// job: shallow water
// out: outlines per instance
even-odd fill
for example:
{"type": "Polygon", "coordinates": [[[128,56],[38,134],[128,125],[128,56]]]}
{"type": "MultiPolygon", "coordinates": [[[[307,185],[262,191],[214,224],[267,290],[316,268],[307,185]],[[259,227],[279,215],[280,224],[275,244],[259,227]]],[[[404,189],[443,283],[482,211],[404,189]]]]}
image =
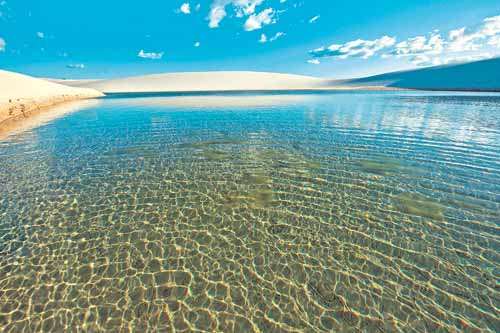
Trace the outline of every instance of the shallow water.
{"type": "Polygon", "coordinates": [[[382,332],[498,332],[500,325],[499,258],[500,186],[500,95],[466,94],[356,92],[314,95],[231,96],[202,96],[105,99],[42,125],[0,141],[0,331],[12,332],[33,331],[153,331],[317,332],[321,331],[382,332]]]}

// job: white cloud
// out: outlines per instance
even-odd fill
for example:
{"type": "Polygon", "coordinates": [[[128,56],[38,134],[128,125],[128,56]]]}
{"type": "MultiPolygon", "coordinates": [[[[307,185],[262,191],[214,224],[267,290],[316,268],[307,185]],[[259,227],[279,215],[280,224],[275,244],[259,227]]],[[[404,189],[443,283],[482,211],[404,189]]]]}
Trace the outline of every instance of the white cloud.
{"type": "Polygon", "coordinates": [[[486,59],[490,59],[494,56],[489,53],[482,53],[478,54],[470,55],[455,56],[445,57],[445,58],[441,60],[443,64],[448,64],[463,63],[482,60],[486,59]]]}
{"type": "Polygon", "coordinates": [[[366,40],[360,39],[342,44],[335,44],[310,51],[309,54],[315,59],[330,57],[344,59],[352,57],[359,57],[367,59],[379,53],[383,59],[395,56],[399,58],[404,57],[411,63],[417,66],[443,65],[461,62],[475,61],[500,55],[500,52],[495,50],[500,49],[500,15],[486,18],[476,27],[472,29],[465,27],[455,29],[443,34],[436,30],[426,36],[422,35],[406,39],[396,44],[396,38],[386,36],[375,40],[366,40]]]}
{"type": "Polygon", "coordinates": [[[244,29],[247,31],[251,31],[261,29],[263,25],[273,24],[277,21],[273,19],[275,12],[272,8],[269,8],[262,11],[258,14],[254,14],[250,15],[244,25],[244,29]]]}
{"type": "Polygon", "coordinates": [[[223,7],[218,6],[211,8],[209,16],[209,27],[211,28],[215,28],[219,27],[219,24],[223,19],[226,15],[226,12],[224,7],[223,7]]]}
{"type": "Polygon", "coordinates": [[[492,17],[490,17],[483,20],[484,24],[481,30],[481,33],[486,36],[492,36],[500,34],[500,15],[492,17]]]}
{"type": "Polygon", "coordinates": [[[283,32],[277,32],[274,36],[270,38],[270,42],[276,41],[278,39],[285,36],[286,34],[283,32]]]}
{"type": "Polygon", "coordinates": [[[190,4],[188,3],[183,3],[180,8],[180,12],[182,12],[182,13],[187,15],[191,13],[190,4]]]}
{"type": "Polygon", "coordinates": [[[440,58],[433,59],[429,56],[424,54],[420,54],[410,57],[409,59],[411,63],[417,66],[428,66],[441,65],[440,61],[437,60],[440,58]]]}
{"type": "Polygon", "coordinates": [[[238,17],[248,16],[256,12],[256,7],[260,5],[265,1],[263,0],[233,0],[232,2],[235,7],[236,13],[238,17]]]}
{"type": "Polygon", "coordinates": [[[440,34],[434,33],[428,38],[425,36],[420,36],[414,37],[402,42],[396,44],[395,48],[392,54],[400,56],[410,56],[420,54],[439,54],[443,52],[444,47],[444,43],[442,38],[440,34]]]}
{"type": "Polygon", "coordinates": [[[84,69],[85,67],[85,65],[83,64],[70,64],[66,66],[67,68],[74,69],[84,69]]]}
{"type": "Polygon", "coordinates": [[[4,52],[6,47],[6,43],[4,39],[2,38],[0,38],[0,52],[4,52]]]}
{"type": "Polygon", "coordinates": [[[476,51],[482,48],[485,40],[500,35],[500,15],[497,16],[485,18],[482,25],[478,28],[473,30],[469,30],[465,27],[459,29],[453,30],[449,32],[449,49],[454,52],[469,51],[476,51]]]}
{"type": "Polygon", "coordinates": [[[320,15],[317,15],[313,17],[309,20],[309,23],[313,23],[317,21],[320,17],[320,15]]]}
{"type": "Polygon", "coordinates": [[[157,60],[162,58],[164,54],[164,52],[154,53],[156,52],[145,52],[144,50],[140,50],[139,54],[138,52],[138,57],[142,58],[147,59],[157,60]]]}
{"type": "Polygon", "coordinates": [[[482,60],[492,58],[492,55],[489,53],[480,53],[482,54],[466,55],[454,55],[442,57],[432,57],[428,55],[422,54],[417,55],[410,58],[411,63],[417,66],[433,66],[454,64],[463,63],[482,60]]]}
{"type": "Polygon", "coordinates": [[[396,39],[388,36],[384,36],[374,40],[366,40],[360,39],[348,42],[344,44],[334,44],[327,47],[322,47],[309,52],[314,58],[333,57],[337,57],[341,59],[344,59],[352,57],[359,57],[365,59],[367,59],[375,55],[380,51],[388,48],[392,46],[396,43],[396,39]]]}
{"type": "Polygon", "coordinates": [[[36,36],[41,39],[44,39],[45,38],[45,34],[42,32],[36,32],[36,36]]]}
{"type": "MultiPolygon", "coordinates": [[[[488,50],[500,46],[500,16],[486,17],[476,29],[469,29],[465,27],[449,31],[447,40],[440,41],[440,50],[443,55],[439,57],[429,58],[429,61],[424,61],[427,59],[419,58],[414,58],[410,61],[419,66],[432,64],[433,65],[439,65],[475,61],[494,57],[488,50]]],[[[425,54],[434,54],[428,50],[426,50],[425,54]]]]}
{"type": "Polygon", "coordinates": [[[198,11],[200,10],[201,6],[201,4],[199,3],[195,6],[195,10],[198,11]]]}
{"type": "Polygon", "coordinates": [[[199,47],[201,46],[201,43],[198,41],[194,43],[194,47],[198,48],[199,47]]]}
{"type": "Polygon", "coordinates": [[[493,47],[500,48],[500,35],[498,35],[490,38],[488,42],[488,45],[493,47]]]}
{"type": "Polygon", "coordinates": [[[480,34],[472,33],[466,33],[466,29],[464,26],[463,28],[450,31],[448,37],[449,41],[448,45],[448,49],[453,52],[469,51],[473,51],[478,50],[481,46],[477,44],[477,40],[482,38],[480,34]]]}
{"type": "Polygon", "coordinates": [[[307,61],[309,64],[319,65],[320,63],[321,62],[317,59],[311,59],[307,61]]]}
{"type": "Polygon", "coordinates": [[[273,42],[280,38],[285,36],[287,34],[283,32],[277,32],[275,35],[268,39],[269,38],[265,35],[267,34],[262,33],[259,40],[259,43],[273,42]]]}
{"type": "Polygon", "coordinates": [[[227,16],[226,7],[231,6],[235,12],[237,17],[243,17],[251,15],[255,13],[256,7],[262,4],[265,0],[213,0],[210,11],[208,16],[209,24],[209,28],[215,28],[219,27],[220,22],[227,16]]]}

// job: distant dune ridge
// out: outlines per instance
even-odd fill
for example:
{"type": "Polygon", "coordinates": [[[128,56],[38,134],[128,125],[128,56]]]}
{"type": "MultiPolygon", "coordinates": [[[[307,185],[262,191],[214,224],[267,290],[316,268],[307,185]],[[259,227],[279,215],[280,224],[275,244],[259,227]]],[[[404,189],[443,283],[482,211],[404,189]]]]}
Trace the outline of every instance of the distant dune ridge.
{"type": "Polygon", "coordinates": [[[21,121],[29,116],[40,112],[49,107],[63,102],[81,99],[91,98],[103,96],[99,91],[87,88],[75,88],[16,73],[0,70],[0,132],[4,128],[11,128],[13,122],[21,121]]]}
{"type": "Polygon", "coordinates": [[[469,63],[441,66],[405,71],[389,73],[363,78],[344,80],[336,80],[306,76],[286,74],[242,71],[238,72],[191,72],[158,74],[106,80],[56,80],[54,81],[75,87],[82,87],[91,88],[106,93],[202,92],[217,91],[242,91],[313,90],[340,90],[351,89],[382,90],[405,89],[483,91],[500,91],[500,58],[469,63]]]}
{"type": "Polygon", "coordinates": [[[389,73],[358,79],[330,81],[329,85],[356,86],[381,86],[408,89],[435,90],[450,91],[500,91],[500,57],[491,59],[467,63],[443,66],[432,67],[414,70],[389,73]]]}
{"type": "Polygon", "coordinates": [[[239,71],[230,72],[224,71],[219,72],[192,72],[170,73],[149,75],[115,79],[108,80],[78,81],[57,81],[62,83],[77,87],[85,87],[92,88],[107,93],[132,93],[155,92],[199,92],[222,91],[262,91],[295,90],[324,89],[328,87],[329,80],[307,76],[274,73],[239,71]]]}

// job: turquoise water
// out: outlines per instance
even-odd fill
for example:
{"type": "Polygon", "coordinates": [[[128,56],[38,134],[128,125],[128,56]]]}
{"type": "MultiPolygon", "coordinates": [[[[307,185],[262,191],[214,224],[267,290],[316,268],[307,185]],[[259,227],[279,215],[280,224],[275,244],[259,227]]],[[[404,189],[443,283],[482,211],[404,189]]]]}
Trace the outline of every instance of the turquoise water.
{"type": "Polygon", "coordinates": [[[69,107],[54,119],[0,141],[0,331],[12,332],[115,331],[332,332],[498,332],[500,325],[499,258],[500,186],[500,95],[396,92],[288,95],[177,96],[103,99],[69,107]]]}

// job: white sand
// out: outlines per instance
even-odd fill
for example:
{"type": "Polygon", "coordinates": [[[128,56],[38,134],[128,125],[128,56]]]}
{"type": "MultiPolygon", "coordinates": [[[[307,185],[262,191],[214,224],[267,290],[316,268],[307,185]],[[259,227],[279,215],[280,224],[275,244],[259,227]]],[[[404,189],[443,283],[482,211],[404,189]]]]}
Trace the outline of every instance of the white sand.
{"type": "Polygon", "coordinates": [[[29,116],[39,113],[54,105],[68,101],[98,97],[103,96],[100,92],[92,89],[71,87],[16,73],[0,70],[0,128],[11,127],[13,123],[22,121],[29,116]]]}
{"type": "Polygon", "coordinates": [[[130,93],[161,92],[199,92],[222,91],[275,91],[286,90],[290,91],[299,90],[324,90],[361,89],[364,87],[345,87],[334,85],[333,80],[306,76],[260,72],[222,72],[197,72],[169,73],[105,80],[82,80],[54,81],[76,87],[84,87],[96,89],[104,93],[130,93]]]}

